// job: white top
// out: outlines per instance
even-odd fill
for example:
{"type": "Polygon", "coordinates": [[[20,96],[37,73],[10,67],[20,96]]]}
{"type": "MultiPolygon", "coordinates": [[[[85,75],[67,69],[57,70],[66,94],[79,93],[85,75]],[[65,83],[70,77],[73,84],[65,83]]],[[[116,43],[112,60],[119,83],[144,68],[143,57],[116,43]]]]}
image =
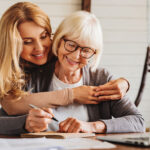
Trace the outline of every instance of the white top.
{"type": "MultiPolygon", "coordinates": [[[[69,117],[73,117],[80,120],[84,121],[88,121],[89,119],[86,105],[78,104],[74,104],[76,103],[72,104],[71,104],[67,106],[55,108],[53,109],[53,113],[55,117],[59,120],[59,124],[62,120],[63,121],[69,117]]],[[[77,87],[83,85],[83,78],[78,82],[74,84],[71,84],[65,83],[58,79],[55,74],[53,74],[52,83],[53,90],[60,90],[66,88],[72,88],[77,87]]],[[[57,131],[59,128],[57,123],[55,122],[57,121],[52,121],[49,125],[50,130],[55,131],[57,131]]]]}

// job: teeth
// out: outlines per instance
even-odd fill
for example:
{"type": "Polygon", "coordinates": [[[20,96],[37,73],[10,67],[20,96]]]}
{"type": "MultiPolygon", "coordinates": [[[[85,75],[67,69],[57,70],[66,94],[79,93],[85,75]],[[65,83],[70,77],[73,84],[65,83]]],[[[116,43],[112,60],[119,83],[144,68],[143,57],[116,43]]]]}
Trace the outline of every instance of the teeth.
{"type": "Polygon", "coordinates": [[[38,54],[40,55],[34,55],[37,57],[43,56],[43,54],[38,54]]]}

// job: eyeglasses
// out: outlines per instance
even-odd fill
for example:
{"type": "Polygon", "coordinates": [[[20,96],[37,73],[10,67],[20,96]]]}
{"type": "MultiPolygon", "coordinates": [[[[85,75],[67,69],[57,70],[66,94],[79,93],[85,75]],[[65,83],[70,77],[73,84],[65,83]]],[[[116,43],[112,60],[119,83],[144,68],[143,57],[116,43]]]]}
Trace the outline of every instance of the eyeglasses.
{"type": "Polygon", "coordinates": [[[75,42],[71,40],[68,40],[63,38],[64,42],[65,42],[64,45],[65,50],[69,52],[73,52],[77,50],[79,47],[81,49],[80,54],[83,58],[89,59],[90,58],[95,54],[96,54],[96,50],[92,49],[88,47],[81,47],[75,42]]]}

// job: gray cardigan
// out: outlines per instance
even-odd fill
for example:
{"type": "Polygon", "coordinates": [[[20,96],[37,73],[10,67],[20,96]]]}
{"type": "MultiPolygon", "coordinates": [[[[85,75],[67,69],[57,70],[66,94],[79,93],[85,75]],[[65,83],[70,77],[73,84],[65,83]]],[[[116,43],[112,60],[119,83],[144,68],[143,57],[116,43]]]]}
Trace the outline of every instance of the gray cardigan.
{"type": "MultiPolygon", "coordinates": [[[[103,121],[106,125],[107,128],[106,133],[133,132],[143,132],[145,131],[144,120],[142,116],[139,112],[135,106],[127,96],[124,96],[122,99],[118,100],[113,100],[102,102],[96,105],[87,105],[89,117],[91,119],[88,121],[95,121],[99,120],[103,121]]],[[[87,85],[91,85],[95,86],[102,85],[108,82],[109,81],[114,79],[113,75],[110,74],[106,69],[102,68],[97,69],[96,71],[92,72],[90,68],[89,69],[88,66],[83,69],[83,76],[84,84],[87,85]]]]}
{"type": "Polygon", "coordinates": [[[9,135],[15,135],[23,133],[24,133],[28,132],[24,129],[25,123],[25,122],[27,115],[15,116],[9,116],[2,110],[4,109],[0,109],[0,134],[9,135]]]}
{"type": "MultiPolygon", "coordinates": [[[[96,105],[87,105],[89,118],[89,121],[95,121],[99,120],[103,121],[106,125],[107,129],[106,131],[107,133],[128,132],[143,132],[145,131],[144,124],[144,120],[133,103],[131,102],[127,96],[126,95],[123,99],[119,100],[108,101],[102,102],[96,105]]],[[[55,65],[55,61],[54,63],[50,63],[46,65],[43,66],[45,67],[35,67],[25,71],[29,74],[30,79],[26,88],[26,90],[33,88],[32,92],[34,93],[38,92],[51,91],[51,81],[54,71],[55,65]]],[[[90,68],[87,66],[83,68],[83,81],[84,85],[90,85],[95,86],[102,85],[108,82],[109,81],[114,79],[114,78],[106,69],[102,68],[98,68],[96,71],[92,72],[90,68]]],[[[25,132],[24,127],[25,122],[26,118],[26,115],[22,116],[4,117],[0,117],[0,134],[19,134],[23,132],[25,132]],[[5,124],[1,123],[4,122],[5,124]]],[[[4,116],[4,111],[3,114],[4,116]]]]}

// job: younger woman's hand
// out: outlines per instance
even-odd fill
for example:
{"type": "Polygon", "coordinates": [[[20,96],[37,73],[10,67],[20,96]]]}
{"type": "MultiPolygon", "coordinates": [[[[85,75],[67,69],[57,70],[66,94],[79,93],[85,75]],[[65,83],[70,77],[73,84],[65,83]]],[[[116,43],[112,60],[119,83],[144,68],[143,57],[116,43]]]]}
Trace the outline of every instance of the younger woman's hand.
{"type": "Polygon", "coordinates": [[[127,91],[129,87],[129,83],[124,78],[120,78],[116,80],[113,80],[103,85],[100,85],[100,86],[96,88],[97,93],[94,95],[97,96],[99,101],[110,100],[117,100],[123,98],[127,91]]]}
{"type": "Polygon", "coordinates": [[[86,86],[86,85],[73,88],[73,96],[74,102],[76,102],[82,104],[97,104],[102,101],[111,100],[118,100],[122,98],[126,93],[129,88],[129,84],[127,80],[123,78],[120,78],[116,80],[113,80],[103,85],[97,86],[86,86]]]}
{"type": "Polygon", "coordinates": [[[50,119],[54,116],[51,109],[50,108],[36,109],[35,110],[34,108],[30,110],[28,116],[26,120],[25,129],[29,132],[40,132],[46,130],[48,128],[48,124],[50,123],[52,119],[50,119]]]}
{"type": "Polygon", "coordinates": [[[76,102],[82,104],[97,104],[99,103],[98,98],[99,97],[95,96],[97,87],[95,86],[89,86],[83,85],[85,86],[78,86],[80,87],[73,88],[73,98],[74,102],[76,102]]]}

